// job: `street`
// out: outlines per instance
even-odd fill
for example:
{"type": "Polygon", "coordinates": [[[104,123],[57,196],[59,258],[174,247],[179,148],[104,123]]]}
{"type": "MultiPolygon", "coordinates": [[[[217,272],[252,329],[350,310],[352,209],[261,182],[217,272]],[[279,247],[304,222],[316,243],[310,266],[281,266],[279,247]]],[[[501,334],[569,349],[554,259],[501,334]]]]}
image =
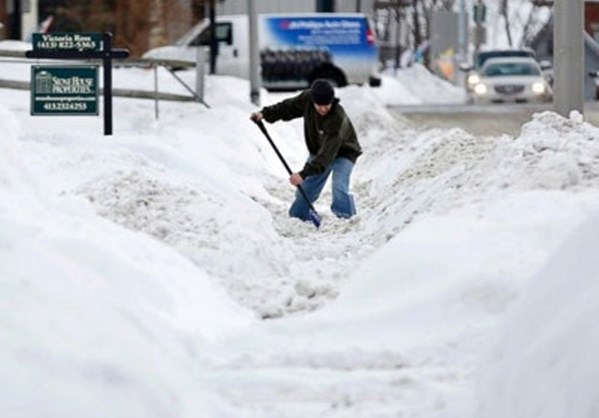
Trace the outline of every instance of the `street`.
{"type": "MultiPolygon", "coordinates": [[[[407,119],[411,127],[434,128],[446,129],[455,127],[459,127],[476,136],[507,134],[513,136],[517,136],[522,125],[531,120],[533,114],[546,111],[553,111],[553,104],[500,104],[484,106],[468,105],[420,105],[396,106],[388,108],[392,113],[407,119]]],[[[585,102],[585,120],[599,127],[599,102],[585,102]]]]}

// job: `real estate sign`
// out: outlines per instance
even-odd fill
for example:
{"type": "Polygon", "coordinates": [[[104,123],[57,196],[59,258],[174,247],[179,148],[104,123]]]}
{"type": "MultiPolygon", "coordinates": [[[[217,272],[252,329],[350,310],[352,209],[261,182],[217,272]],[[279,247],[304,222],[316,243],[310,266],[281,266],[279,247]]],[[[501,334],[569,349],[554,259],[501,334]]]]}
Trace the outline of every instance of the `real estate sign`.
{"type": "MultiPolygon", "coordinates": [[[[71,66],[32,66],[31,75],[31,115],[98,115],[98,65],[73,65],[71,66]]],[[[25,52],[25,57],[34,59],[83,60],[101,60],[103,69],[104,119],[104,135],[112,135],[112,59],[125,59],[130,55],[127,49],[112,49],[112,35],[108,33],[37,33],[32,36],[33,49],[25,52]]]]}
{"type": "Polygon", "coordinates": [[[101,51],[103,47],[102,38],[102,34],[98,33],[34,33],[32,36],[32,45],[34,51],[52,50],[53,51],[71,51],[80,53],[84,51],[101,51]]]}
{"type": "Polygon", "coordinates": [[[98,65],[59,66],[39,65],[31,67],[31,115],[98,115],[98,65]]]}

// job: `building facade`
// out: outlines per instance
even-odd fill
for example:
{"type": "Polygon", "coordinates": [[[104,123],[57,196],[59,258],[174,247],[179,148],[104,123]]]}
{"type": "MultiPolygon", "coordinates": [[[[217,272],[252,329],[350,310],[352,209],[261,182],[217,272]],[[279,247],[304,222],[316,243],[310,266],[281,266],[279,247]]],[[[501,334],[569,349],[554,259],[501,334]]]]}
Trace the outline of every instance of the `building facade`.
{"type": "MultiPolygon", "coordinates": [[[[330,10],[341,13],[350,12],[372,13],[374,4],[374,0],[331,0],[327,1],[311,0],[254,0],[256,4],[257,13],[273,13],[316,12],[326,10],[330,10]]],[[[225,0],[217,4],[217,13],[222,15],[235,14],[243,14],[248,12],[248,0],[225,0]]]]}
{"type": "Polygon", "coordinates": [[[36,29],[38,25],[38,0],[0,0],[0,39],[6,39],[27,40],[36,29]]]}

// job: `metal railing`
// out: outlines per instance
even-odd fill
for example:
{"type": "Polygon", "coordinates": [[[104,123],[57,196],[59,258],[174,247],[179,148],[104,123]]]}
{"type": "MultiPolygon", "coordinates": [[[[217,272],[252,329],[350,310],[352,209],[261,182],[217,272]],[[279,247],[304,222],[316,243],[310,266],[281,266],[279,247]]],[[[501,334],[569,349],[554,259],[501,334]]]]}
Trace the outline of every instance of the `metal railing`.
{"type": "MultiPolygon", "coordinates": [[[[154,90],[148,90],[117,88],[112,89],[113,96],[119,97],[155,100],[155,118],[159,117],[158,101],[199,102],[207,108],[211,108],[203,99],[203,68],[204,64],[203,57],[198,56],[198,62],[194,64],[186,61],[144,58],[128,58],[114,61],[113,67],[132,67],[150,69],[154,70],[154,90]],[[160,92],[158,82],[158,71],[160,67],[164,68],[169,74],[188,91],[190,95],[160,92]],[[191,87],[176,73],[175,69],[191,69],[196,67],[196,90],[191,87]]],[[[5,64],[40,64],[42,59],[27,59],[24,51],[16,50],[0,50],[0,61],[5,64]]],[[[30,90],[30,82],[0,79],[0,88],[7,88],[25,90],[30,90]]],[[[43,63],[62,64],[65,60],[43,59],[43,63]]],[[[76,63],[87,64],[98,60],[69,60],[70,64],[76,63]]],[[[99,89],[102,94],[103,89],[99,89]]]]}

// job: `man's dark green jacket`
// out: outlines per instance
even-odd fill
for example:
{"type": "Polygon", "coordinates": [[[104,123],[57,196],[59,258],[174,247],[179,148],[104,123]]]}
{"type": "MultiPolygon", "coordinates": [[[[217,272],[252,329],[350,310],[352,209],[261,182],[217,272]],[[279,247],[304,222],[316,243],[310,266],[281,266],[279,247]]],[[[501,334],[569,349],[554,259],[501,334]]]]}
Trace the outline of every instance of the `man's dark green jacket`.
{"type": "Polygon", "coordinates": [[[334,99],[331,110],[325,116],[321,116],[316,110],[311,99],[309,89],[296,96],[271,106],[264,107],[261,112],[265,120],[271,123],[281,120],[287,121],[300,117],[304,117],[304,134],[307,147],[311,157],[299,173],[303,178],[324,172],[331,163],[338,157],[344,157],[355,163],[358,157],[362,152],[355,130],[338,99],[334,99]]]}

